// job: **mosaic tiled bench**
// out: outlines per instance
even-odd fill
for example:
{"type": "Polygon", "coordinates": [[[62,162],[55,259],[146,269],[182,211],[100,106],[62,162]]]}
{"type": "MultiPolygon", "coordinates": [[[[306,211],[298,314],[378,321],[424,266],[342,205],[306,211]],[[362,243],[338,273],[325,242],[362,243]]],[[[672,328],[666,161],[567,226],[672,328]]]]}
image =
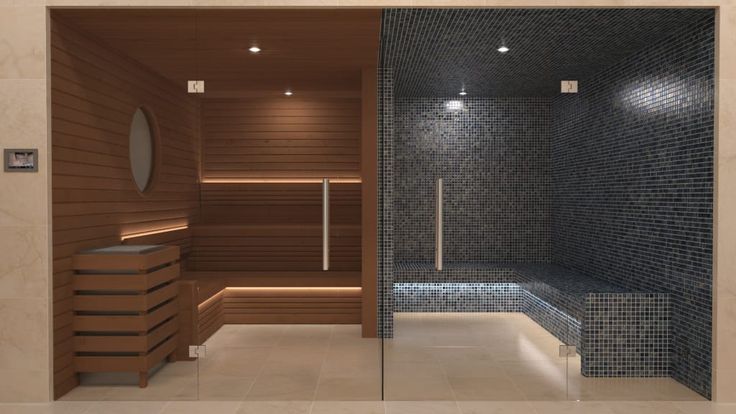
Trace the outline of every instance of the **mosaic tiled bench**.
{"type": "Polygon", "coordinates": [[[603,281],[557,265],[539,264],[448,263],[442,272],[437,272],[431,263],[398,263],[394,272],[394,311],[399,312],[523,312],[563,342],[576,345],[581,356],[583,375],[598,377],[646,377],[669,376],[670,332],[670,303],[668,294],[630,291],[603,281]]]}

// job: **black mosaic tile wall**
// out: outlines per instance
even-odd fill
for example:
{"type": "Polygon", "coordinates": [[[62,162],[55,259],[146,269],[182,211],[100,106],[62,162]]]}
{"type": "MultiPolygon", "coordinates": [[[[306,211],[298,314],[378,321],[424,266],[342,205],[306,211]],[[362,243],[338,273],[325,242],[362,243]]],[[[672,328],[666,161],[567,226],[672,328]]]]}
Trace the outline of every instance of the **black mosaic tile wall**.
{"type": "Polygon", "coordinates": [[[433,98],[402,98],[396,100],[394,116],[395,128],[394,149],[395,261],[433,261],[435,244],[435,187],[437,178],[444,179],[444,262],[484,261],[547,262],[551,257],[550,188],[550,173],[549,154],[551,101],[546,98],[475,98],[462,100],[433,98]]]}
{"type": "Polygon", "coordinates": [[[384,9],[382,23],[381,66],[395,69],[396,97],[422,97],[455,96],[464,86],[471,97],[533,97],[558,95],[560,79],[581,79],[603,70],[648,45],[662,40],[680,28],[709,14],[711,10],[678,8],[572,9],[537,8],[517,9],[489,8],[466,9],[454,8],[384,9]],[[509,53],[498,53],[499,46],[510,47],[509,53]]]}
{"type": "Polygon", "coordinates": [[[393,196],[394,186],[394,134],[393,71],[389,68],[379,68],[377,72],[378,97],[378,166],[378,229],[377,238],[378,246],[377,250],[378,262],[378,337],[383,338],[389,338],[393,336],[393,311],[394,307],[393,294],[394,248],[394,200],[393,196]]]}
{"type": "Polygon", "coordinates": [[[522,290],[518,283],[413,283],[407,283],[395,282],[394,287],[395,312],[522,312],[522,290]]]}
{"type": "MultiPolygon", "coordinates": [[[[555,306],[551,305],[549,301],[538,296],[526,289],[522,287],[522,312],[560,340],[562,344],[573,345],[582,351],[581,340],[581,322],[555,306]]],[[[583,356],[582,360],[586,360],[583,356]]]]}
{"type": "Polygon", "coordinates": [[[585,303],[585,314],[582,326],[581,354],[583,354],[581,370],[584,376],[601,377],[658,377],[671,375],[671,319],[671,306],[670,295],[665,293],[592,293],[587,295],[585,303]]]}
{"type": "Polygon", "coordinates": [[[714,22],[711,16],[675,36],[650,46],[592,77],[580,79],[580,94],[560,95],[553,100],[552,169],[552,254],[554,262],[633,290],[672,294],[671,371],[673,377],[706,396],[711,392],[712,229],[714,113],[714,22]]]}

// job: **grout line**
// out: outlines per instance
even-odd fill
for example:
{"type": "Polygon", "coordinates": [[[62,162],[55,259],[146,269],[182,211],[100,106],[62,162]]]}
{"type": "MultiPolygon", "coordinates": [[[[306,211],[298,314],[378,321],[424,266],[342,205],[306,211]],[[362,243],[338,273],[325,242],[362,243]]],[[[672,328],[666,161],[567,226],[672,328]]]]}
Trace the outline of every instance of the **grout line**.
{"type": "Polygon", "coordinates": [[[326,362],[329,356],[335,332],[335,326],[333,323],[330,330],[330,336],[328,341],[327,348],[325,352],[317,379],[317,381],[312,399],[312,404],[311,402],[309,414],[311,414],[315,403],[318,391],[319,391],[320,383],[326,362]]]}
{"type": "Polygon", "coordinates": [[[243,399],[243,402],[250,401],[247,398],[265,369],[274,350],[274,348],[277,348],[283,337],[285,330],[286,329],[282,327],[276,340],[273,345],[268,346],[268,352],[264,359],[264,362],[259,369],[255,375],[253,381],[249,387],[243,399]]]}

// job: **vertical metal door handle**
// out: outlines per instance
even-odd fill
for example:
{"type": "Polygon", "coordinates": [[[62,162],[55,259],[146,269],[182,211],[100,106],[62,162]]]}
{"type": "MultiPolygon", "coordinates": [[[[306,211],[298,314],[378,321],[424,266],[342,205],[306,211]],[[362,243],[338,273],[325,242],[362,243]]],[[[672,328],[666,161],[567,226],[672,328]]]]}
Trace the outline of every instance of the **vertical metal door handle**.
{"type": "Polygon", "coordinates": [[[437,271],[442,271],[443,267],[443,178],[438,178],[436,186],[436,209],[435,214],[436,218],[435,243],[435,266],[437,271]]]}
{"type": "Polygon", "coordinates": [[[323,253],[322,262],[322,270],[325,271],[329,270],[330,251],[329,237],[330,233],[329,228],[330,224],[329,209],[330,200],[329,191],[329,179],[324,177],[322,184],[322,219],[323,223],[322,230],[322,249],[323,253]]]}

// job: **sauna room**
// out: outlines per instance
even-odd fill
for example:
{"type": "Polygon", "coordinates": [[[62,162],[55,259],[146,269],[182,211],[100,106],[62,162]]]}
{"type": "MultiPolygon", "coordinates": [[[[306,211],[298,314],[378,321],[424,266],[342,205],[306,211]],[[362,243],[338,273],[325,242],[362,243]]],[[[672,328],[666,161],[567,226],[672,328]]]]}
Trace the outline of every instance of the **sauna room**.
{"type": "Polygon", "coordinates": [[[315,401],[447,401],[451,402],[579,400],[704,400],[712,397],[713,202],[716,14],[709,8],[592,9],[400,8],[374,9],[50,9],[50,100],[52,120],[54,394],[61,400],[146,400],[289,401],[294,412],[309,413],[315,401]]]}
{"type": "Polygon", "coordinates": [[[337,348],[359,343],[354,355],[327,356],[327,364],[337,357],[360,359],[368,374],[352,384],[339,372],[322,375],[324,399],[348,385],[367,397],[380,398],[379,347],[376,337],[375,257],[376,199],[376,70],[381,10],[128,10],[53,9],[50,28],[53,124],[54,384],[56,398],[111,399],[225,398],[247,394],[264,399],[309,398],[327,345],[337,348]],[[134,263],[129,255],[137,255],[132,271],[151,270],[138,281],[95,275],[131,272],[115,262],[134,263]],[[167,253],[144,249],[157,245],[168,246],[167,253]],[[231,329],[237,326],[253,328],[246,333],[231,329]]]}

